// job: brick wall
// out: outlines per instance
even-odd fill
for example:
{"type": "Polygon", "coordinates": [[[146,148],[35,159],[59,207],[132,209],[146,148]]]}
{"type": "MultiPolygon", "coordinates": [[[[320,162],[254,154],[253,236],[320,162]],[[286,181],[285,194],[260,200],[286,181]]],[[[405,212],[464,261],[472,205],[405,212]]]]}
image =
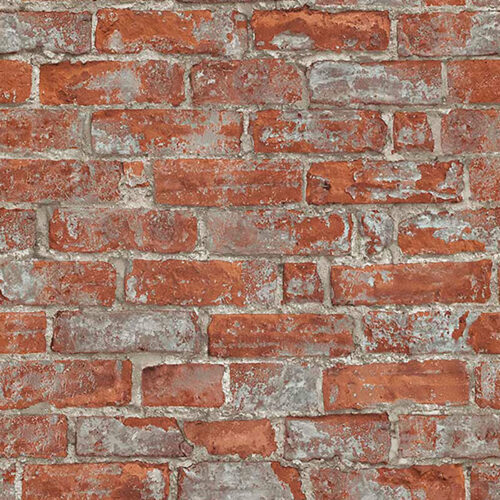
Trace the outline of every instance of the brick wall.
{"type": "Polygon", "coordinates": [[[500,497],[500,322],[498,253],[500,210],[500,7],[498,0],[321,0],[304,5],[300,2],[151,1],[1,0],[0,15],[0,499],[359,500],[363,499],[484,500],[500,497]]]}

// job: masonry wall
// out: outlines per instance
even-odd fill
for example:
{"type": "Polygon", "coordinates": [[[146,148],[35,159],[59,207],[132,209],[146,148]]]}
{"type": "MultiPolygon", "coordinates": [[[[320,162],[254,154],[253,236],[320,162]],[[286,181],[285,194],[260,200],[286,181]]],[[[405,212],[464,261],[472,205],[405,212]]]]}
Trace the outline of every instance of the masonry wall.
{"type": "Polygon", "coordinates": [[[330,500],[353,499],[486,500],[500,497],[500,322],[498,254],[500,207],[500,4],[495,0],[320,0],[304,5],[300,2],[86,1],[1,1],[0,22],[0,499],[330,500]]]}

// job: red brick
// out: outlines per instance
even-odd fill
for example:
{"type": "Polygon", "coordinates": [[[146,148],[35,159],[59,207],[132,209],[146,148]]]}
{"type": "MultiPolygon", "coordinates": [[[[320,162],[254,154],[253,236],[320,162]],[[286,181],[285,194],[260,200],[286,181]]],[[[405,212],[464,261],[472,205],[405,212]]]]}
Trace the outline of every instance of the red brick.
{"type": "Polygon", "coordinates": [[[11,151],[26,151],[67,150],[78,149],[81,145],[83,129],[83,123],[76,110],[29,109],[23,109],[0,110],[0,150],[11,151]]]}
{"type": "Polygon", "coordinates": [[[352,319],[344,315],[297,314],[235,314],[233,315],[213,315],[208,327],[209,343],[209,352],[210,356],[253,358],[261,357],[292,356],[339,356],[349,354],[354,348],[352,336],[354,325],[352,319]]]}
{"type": "Polygon", "coordinates": [[[336,203],[417,203],[456,202],[462,200],[463,180],[463,167],[458,161],[442,162],[391,162],[368,160],[356,160],[349,162],[340,162],[332,161],[313,163],[307,175],[307,188],[306,197],[308,202],[317,205],[336,203]]]}
{"type": "Polygon", "coordinates": [[[108,456],[131,457],[147,456],[152,457],[182,457],[190,454],[192,448],[185,440],[179,427],[174,419],[162,417],[144,418],[78,417],[76,427],[76,451],[79,456],[108,456]]]}
{"type": "Polygon", "coordinates": [[[318,0],[316,4],[323,6],[353,6],[368,7],[372,8],[376,5],[381,6],[379,7],[398,9],[404,7],[404,8],[413,7],[421,7],[421,0],[318,0]]]}
{"type": "Polygon", "coordinates": [[[0,254],[5,253],[22,250],[32,249],[34,247],[36,238],[36,215],[35,211],[31,210],[4,209],[0,208],[0,254]]]}
{"type": "Polygon", "coordinates": [[[460,154],[467,153],[500,152],[500,136],[497,131],[500,129],[500,111],[493,109],[486,110],[456,109],[443,116],[442,121],[442,146],[445,153],[456,153],[460,154]]]}
{"type": "Polygon", "coordinates": [[[440,458],[449,458],[453,459],[466,458],[476,459],[496,457],[500,456],[499,448],[500,432],[500,416],[496,414],[472,415],[461,414],[447,415],[404,415],[399,417],[399,434],[400,438],[399,455],[404,458],[416,458],[420,460],[440,458]]]}
{"type": "Polygon", "coordinates": [[[486,361],[477,366],[475,370],[476,387],[475,396],[476,403],[481,407],[488,408],[500,409],[500,363],[493,361],[486,361]]]}
{"type": "Polygon", "coordinates": [[[150,181],[148,180],[148,176],[146,172],[144,163],[141,161],[131,161],[129,162],[124,162],[123,165],[124,175],[125,181],[125,185],[130,188],[141,188],[150,186],[150,181]]]}
{"type": "Polygon", "coordinates": [[[206,245],[210,252],[221,254],[256,255],[263,254],[300,255],[340,255],[348,253],[351,247],[351,240],[352,222],[346,214],[333,213],[322,215],[312,215],[296,210],[279,211],[271,210],[247,211],[243,212],[237,211],[231,212],[225,210],[209,212],[206,219],[207,237],[206,245]]]}
{"type": "Polygon", "coordinates": [[[259,105],[269,105],[292,104],[302,100],[302,75],[296,66],[280,60],[270,59],[251,59],[247,60],[225,61],[203,61],[192,68],[191,75],[191,81],[193,92],[193,102],[198,105],[208,104],[259,105]]]}
{"type": "Polygon", "coordinates": [[[459,13],[445,12],[436,12],[417,14],[406,14],[399,17],[398,30],[398,51],[401,56],[429,56],[433,57],[486,55],[495,54],[498,50],[498,25],[500,14],[495,12],[464,12],[459,13]]]}
{"type": "Polygon", "coordinates": [[[184,212],[175,212],[164,210],[98,208],[86,210],[61,209],[55,211],[50,221],[49,236],[50,247],[58,251],[89,252],[103,252],[117,250],[133,250],[164,253],[191,252],[195,249],[197,238],[197,222],[196,218],[184,212]]]}
{"type": "Polygon", "coordinates": [[[467,60],[465,61],[450,61],[448,65],[448,83],[449,101],[454,102],[477,103],[500,103],[500,60],[467,60]]]}
{"type": "Polygon", "coordinates": [[[274,303],[277,284],[277,267],[274,263],[263,261],[234,261],[230,262],[217,260],[205,261],[170,260],[158,261],[134,260],[131,272],[126,277],[126,301],[134,303],[165,305],[194,305],[201,306],[230,304],[240,306],[251,304],[269,305],[274,303]]]}
{"type": "Polygon", "coordinates": [[[324,294],[322,283],[315,263],[285,263],[283,266],[283,299],[285,303],[323,302],[324,294]]]}
{"type": "Polygon", "coordinates": [[[277,450],[274,431],[269,419],[262,420],[242,420],[205,422],[201,421],[188,422],[184,423],[184,431],[187,438],[196,445],[204,447],[210,455],[236,455],[244,459],[254,454],[267,457],[277,450]]]}
{"type": "Polygon", "coordinates": [[[371,104],[429,104],[441,102],[441,63],[437,61],[397,61],[369,63],[356,63],[352,61],[321,61],[313,64],[309,73],[309,82],[312,102],[339,105],[356,103],[371,104]]]}
{"type": "Polygon", "coordinates": [[[66,456],[67,440],[67,424],[66,417],[54,415],[0,415],[0,457],[10,458],[17,457],[33,457],[42,458],[61,457],[66,456]]]}
{"type": "Polygon", "coordinates": [[[0,313],[0,354],[22,354],[44,352],[46,348],[45,334],[46,326],[46,317],[44,312],[8,312],[4,313],[0,313]]]}
{"type": "Polygon", "coordinates": [[[371,151],[380,152],[385,146],[387,127],[378,111],[333,111],[329,110],[291,111],[267,110],[258,112],[251,117],[251,131],[256,152],[322,153],[335,153],[339,152],[356,153],[371,151]]]}
{"type": "Polygon", "coordinates": [[[0,264],[0,304],[51,305],[110,305],[114,302],[116,273],[111,264],[104,262],[27,261],[11,261],[0,264]]]}
{"type": "Polygon", "coordinates": [[[288,160],[264,160],[216,159],[212,160],[198,159],[184,159],[180,160],[159,160],[154,163],[155,196],[157,202],[173,205],[209,206],[276,205],[301,201],[302,173],[302,165],[298,161],[288,160]]]}
{"type": "Polygon", "coordinates": [[[472,351],[470,339],[475,319],[469,312],[449,311],[422,311],[412,312],[390,311],[372,311],[367,313],[363,319],[364,338],[361,343],[367,352],[394,352],[410,355],[444,353],[453,353],[457,354],[472,351]]]}
{"type": "Polygon", "coordinates": [[[84,162],[73,160],[64,160],[60,161],[33,159],[29,160],[14,160],[0,159],[0,200],[8,202],[34,202],[57,201],[92,203],[100,201],[116,201],[119,197],[119,184],[122,174],[122,168],[119,162],[92,161],[84,162]]]}
{"type": "Polygon", "coordinates": [[[80,54],[91,52],[91,36],[92,24],[90,12],[46,12],[21,11],[17,12],[0,12],[0,24],[2,28],[0,32],[0,53],[12,53],[24,51],[44,51],[57,53],[80,54]]]}
{"type": "Polygon", "coordinates": [[[398,241],[399,246],[403,252],[410,255],[429,254],[453,254],[461,252],[471,252],[496,251],[498,246],[500,221],[500,209],[491,209],[467,210],[457,212],[441,212],[437,213],[425,212],[404,220],[400,223],[398,241]]]}
{"type": "Polygon", "coordinates": [[[360,235],[365,239],[364,244],[364,250],[366,254],[370,256],[378,254],[388,248],[393,243],[394,226],[394,222],[390,215],[384,212],[377,210],[372,210],[365,213],[361,214],[358,227],[360,235]]]}
{"type": "Polygon", "coordinates": [[[395,404],[406,402],[425,404],[447,405],[452,404],[467,404],[469,394],[469,381],[465,363],[453,360],[441,360],[439,361],[412,361],[405,363],[374,363],[362,365],[341,365],[325,370],[323,374],[323,383],[324,405],[326,411],[349,408],[369,408],[381,403],[391,403],[395,404]]]}
{"type": "Polygon", "coordinates": [[[391,443],[389,418],[384,414],[366,414],[350,415],[345,414],[315,417],[289,418],[285,419],[285,458],[293,460],[331,459],[337,457],[347,461],[373,463],[384,462],[388,461],[391,443]]]}
{"type": "Polygon", "coordinates": [[[423,112],[394,112],[393,132],[394,150],[398,152],[429,151],[434,151],[434,140],[430,122],[429,124],[427,113],[423,112]]]}
{"type": "Polygon", "coordinates": [[[235,153],[239,151],[242,128],[241,114],[233,111],[173,110],[143,109],[105,110],[94,113],[92,120],[92,145],[96,152],[102,154],[113,154],[136,155],[143,153],[186,154],[217,154],[235,153]]]}
{"type": "Polygon", "coordinates": [[[490,290],[491,262],[486,260],[471,262],[441,262],[377,265],[362,267],[333,266],[331,271],[332,295],[332,303],[340,305],[399,304],[454,303],[472,302],[485,303],[490,297],[490,290]]]}
{"type": "Polygon", "coordinates": [[[96,498],[103,500],[121,500],[149,498],[167,498],[169,493],[169,469],[167,464],[146,464],[138,462],[124,463],[115,462],[94,464],[86,463],[44,465],[40,464],[31,464],[26,466],[23,477],[23,500],[39,500],[51,498],[61,498],[72,496],[89,499],[96,498]]]}
{"type": "Polygon", "coordinates": [[[17,468],[15,464],[8,465],[0,465],[0,497],[4,500],[16,500],[16,487],[15,483],[16,475],[16,470],[17,468]]]}
{"type": "Polygon", "coordinates": [[[418,498],[424,500],[465,500],[464,471],[460,465],[445,465],[437,466],[431,465],[397,469],[380,468],[343,471],[327,466],[318,467],[312,470],[311,477],[314,499],[319,500],[328,500],[334,498],[410,498],[418,498]]]}
{"type": "Polygon", "coordinates": [[[184,99],[183,69],[180,65],[163,61],[130,62],[108,61],[94,61],[85,63],[65,61],[57,64],[40,66],[40,101],[45,104],[77,104],[81,105],[145,103],[169,103],[175,105],[180,104],[184,99]]]}
{"type": "MultiPolygon", "coordinates": [[[[21,61],[9,60],[0,60],[0,103],[4,103],[11,104],[24,102],[29,99],[31,92],[31,86],[32,70],[30,64],[21,61]]],[[[1,21],[1,13],[0,18],[1,21]]]]}
{"type": "Polygon", "coordinates": [[[232,409],[237,412],[256,412],[263,411],[267,414],[288,414],[292,412],[306,413],[317,410],[318,402],[316,391],[316,383],[320,375],[316,367],[303,364],[286,365],[277,363],[247,363],[243,364],[231,364],[230,369],[230,390],[232,397],[232,409]]]}
{"type": "Polygon", "coordinates": [[[222,387],[222,379],[224,371],[224,365],[194,363],[189,364],[159,365],[145,368],[142,373],[142,397],[144,406],[178,406],[216,408],[224,404],[225,398],[222,387]]]}
{"type": "Polygon", "coordinates": [[[75,406],[94,407],[123,405],[130,401],[131,381],[131,365],[129,361],[85,360],[66,360],[64,361],[31,361],[2,363],[0,369],[0,409],[22,409],[41,403],[48,403],[58,408],[75,406]]]}
{"type": "Polygon", "coordinates": [[[257,49],[276,50],[325,50],[338,52],[343,51],[375,51],[384,50],[388,47],[390,31],[390,22],[387,12],[344,12],[336,13],[313,10],[306,7],[301,9],[284,11],[278,10],[254,11],[251,23],[255,36],[255,44],[257,49]]]}
{"type": "Polygon", "coordinates": [[[488,500],[496,498],[500,495],[500,467],[495,464],[475,464],[472,466],[470,479],[471,483],[471,491],[470,496],[471,500],[488,500]]]}
{"type": "Polygon", "coordinates": [[[500,312],[492,312],[490,313],[482,313],[477,318],[470,326],[469,330],[470,344],[476,352],[483,353],[500,354],[500,338],[497,333],[500,332],[500,312]]]}
{"type": "Polygon", "coordinates": [[[233,499],[252,496],[270,499],[305,500],[299,472],[296,468],[283,466],[276,462],[226,462],[222,463],[212,462],[206,462],[179,469],[179,487],[178,500],[191,500],[196,498],[225,499],[233,499]]]}
{"type": "Polygon", "coordinates": [[[469,168],[470,186],[472,199],[478,201],[500,201],[500,161],[496,158],[478,158],[470,161],[469,168]]]}
{"type": "Polygon", "coordinates": [[[54,333],[51,349],[56,352],[69,353],[97,353],[164,352],[175,354],[197,353],[200,349],[201,339],[201,333],[197,315],[193,312],[185,311],[111,311],[107,312],[99,311],[63,311],[57,313],[54,320],[54,333]]]}
{"type": "Polygon", "coordinates": [[[243,16],[235,11],[218,13],[207,10],[196,10],[172,12],[168,11],[136,11],[125,9],[105,9],[98,11],[98,19],[96,31],[96,47],[99,52],[116,53],[136,53],[147,50],[153,50],[160,53],[203,54],[237,56],[245,50],[247,44],[246,21],[243,16]]]}

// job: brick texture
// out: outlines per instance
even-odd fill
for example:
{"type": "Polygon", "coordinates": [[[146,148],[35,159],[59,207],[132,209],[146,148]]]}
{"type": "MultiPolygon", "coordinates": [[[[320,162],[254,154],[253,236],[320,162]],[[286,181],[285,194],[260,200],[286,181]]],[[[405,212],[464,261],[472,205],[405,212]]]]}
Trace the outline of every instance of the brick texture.
{"type": "Polygon", "coordinates": [[[495,500],[500,494],[500,0],[314,0],[310,1],[204,0],[136,1],[0,0],[0,500],[495,500]]]}

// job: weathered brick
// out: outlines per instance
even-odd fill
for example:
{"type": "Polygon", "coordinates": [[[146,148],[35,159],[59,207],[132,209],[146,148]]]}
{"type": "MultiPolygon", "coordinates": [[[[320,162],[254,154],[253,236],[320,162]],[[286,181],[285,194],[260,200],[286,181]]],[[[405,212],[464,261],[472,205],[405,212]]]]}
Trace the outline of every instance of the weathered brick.
{"type": "Polygon", "coordinates": [[[476,352],[483,353],[500,354],[500,338],[497,333],[500,332],[500,312],[492,312],[490,313],[482,313],[477,316],[470,326],[469,330],[470,344],[476,352]]]}
{"type": "Polygon", "coordinates": [[[465,500],[465,486],[464,471],[460,465],[418,466],[406,468],[391,469],[387,468],[363,469],[344,471],[328,466],[316,467],[311,472],[311,479],[315,500],[326,500],[334,498],[382,498],[387,499],[416,498],[424,500],[465,500]]]}
{"type": "Polygon", "coordinates": [[[434,12],[418,14],[406,14],[399,17],[398,30],[398,51],[401,56],[429,56],[434,57],[487,55],[497,53],[499,49],[500,17],[498,12],[464,12],[459,13],[445,12],[434,12]]]}
{"type": "Polygon", "coordinates": [[[210,455],[236,455],[244,459],[254,454],[267,457],[271,455],[277,448],[274,429],[268,419],[260,420],[240,420],[203,422],[205,421],[184,422],[184,431],[187,438],[196,445],[204,447],[210,455]]]}
{"type": "Polygon", "coordinates": [[[154,163],[155,197],[157,202],[172,205],[210,206],[267,205],[277,205],[286,203],[299,202],[301,198],[302,176],[302,167],[300,161],[284,160],[196,159],[182,159],[180,160],[159,160],[154,163]]]}
{"type": "Polygon", "coordinates": [[[46,51],[79,55],[91,51],[91,12],[49,12],[20,11],[16,12],[0,12],[0,53],[12,53],[24,51],[46,51]]]}
{"type": "Polygon", "coordinates": [[[22,354],[44,352],[46,348],[45,333],[47,324],[45,313],[41,312],[6,312],[0,314],[0,354],[22,354]]]}
{"type": "Polygon", "coordinates": [[[345,414],[315,417],[287,418],[285,422],[285,457],[291,460],[329,459],[338,457],[348,461],[375,463],[388,461],[391,441],[390,434],[390,423],[386,414],[367,414],[349,415],[345,414]]]}
{"type": "Polygon", "coordinates": [[[423,112],[394,112],[393,131],[394,150],[398,152],[429,151],[434,151],[434,140],[432,130],[429,122],[427,113],[423,112]]]}
{"type": "Polygon", "coordinates": [[[339,152],[356,153],[371,151],[379,152],[383,150],[386,140],[387,127],[379,112],[373,111],[337,111],[325,110],[291,111],[268,110],[258,112],[251,117],[251,131],[256,152],[322,153],[335,153],[339,152]]]}
{"type": "Polygon", "coordinates": [[[306,7],[301,9],[284,11],[280,10],[269,10],[255,11],[252,16],[251,25],[255,34],[255,44],[257,49],[276,50],[326,50],[338,52],[343,51],[377,51],[384,50],[388,47],[390,32],[390,22],[387,12],[347,12],[333,13],[310,9],[306,7]]]}
{"type": "Polygon", "coordinates": [[[101,262],[36,261],[10,261],[0,264],[0,304],[53,305],[111,305],[115,298],[115,290],[116,272],[110,263],[101,262]]]}
{"type": "Polygon", "coordinates": [[[481,252],[485,251],[496,252],[498,248],[498,242],[500,238],[500,209],[481,209],[479,210],[466,210],[458,212],[425,212],[404,220],[399,227],[398,245],[403,252],[410,255],[429,254],[452,254],[460,252],[481,252]]]}
{"type": "Polygon", "coordinates": [[[389,247],[393,243],[394,226],[394,222],[390,215],[379,210],[371,210],[361,215],[359,221],[359,232],[362,237],[365,238],[364,249],[365,253],[370,256],[378,254],[389,247]]]}
{"type": "Polygon", "coordinates": [[[231,12],[212,12],[208,10],[173,11],[136,11],[125,9],[103,9],[98,12],[98,19],[96,31],[96,46],[98,51],[109,53],[137,53],[142,51],[151,50],[161,53],[200,54],[238,56],[246,49],[247,42],[246,21],[242,15],[235,11],[231,12]]]}
{"type": "Polygon", "coordinates": [[[100,201],[116,201],[119,197],[119,184],[122,174],[122,165],[118,162],[92,161],[86,162],[71,160],[48,160],[32,159],[14,160],[0,159],[0,200],[8,202],[38,202],[59,201],[87,203],[92,203],[100,201]]]}
{"type": "Polygon", "coordinates": [[[500,201],[500,159],[492,157],[494,158],[478,158],[471,161],[469,167],[470,186],[472,199],[479,201],[500,201]]]}
{"type": "Polygon", "coordinates": [[[191,81],[193,92],[193,102],[198,105],[209,104],[258,105],[269,105],[292,104],[302,100],[302,76],[297,67],[284,61],[271,59],[252,59],[248,60],[224,61],[204,61],[194,66],[191,72],[191,81]]]}
{"type": "Polygon", "coordinates": [[[266,254],[305,255],[339,255],[349,253],[351,246],[351,241],[352,222],[347,215],[340,213],[331,213],[323,215],[312,215],[296,210],[279,211],[273,210],[245,211],[233,211],[222,210],[209,212],[206,219],[207,237],[206,245],[209,251],[218,254],[229,254],[252,255],[266,254]]]}
{"type": "Polygon", "coordinates": [[[31,210],[4,209],[0,208],[0,254],[21,250],[33,249],[36,238],[36,216],[35,211],[31,210]]]}
{"type": "Polygon", "coordinates": [[[467,404],[469,391],[469,381],[465,364],[455,360],[440,360],[438,361],[412,361],[405,363],[373,363],[361,365],[340,365],[328,369],[323,372],[323,383],[324,405],[326,411],[348,408],[369,408],[381,403],[397,403],[410,402],[419,404],[454,405],[467,404]]]}
{"type": "Polygon", "coordinates": [[[197,238],[197,219],[191,215],[184,212],[163,210],[99,208],[82,210],[64,209],[55,211],[50,221],[49,234],[49,241],[50,247],[56,250],[88,253],[118,250],[134,250],[164,253],[190,252],[195,249],[197,238]]]}
{"type": "Polygon", "coordinates": [[[346,315],[293,314],[235,314],[231,315],[213,315],[208,327],[209,345],[210,356],[254,358],[258,357],[295,356],[339,356],[349,354],[354,348],[352,334],[354,327],[354,322],[346,315]]]}
{"type": "Polygon", "coordinates": [[[67,424],[66,417],[54,415],[0,415],[0,457],[8,458],[17,457],[33,457],[42,458],[61,457],[66,456],[67,440],[67,424]]]}
{"type": "Polygon", "coordinates": [[[362,341],[363,348],[370,352],[393,352],[411,355],[443,353],[453,353],[457,354],[472,351],[471,343],[473,330],[477,321],[474,314],[452,310],[444,311],[422,311],[412,312],[390,311],[370,311],[363,318],[363,325],[364,337],[362,341]]]}
{"type": "MultiPolygon", "coordinates": [[[[21,61],[9,60],[0,60],[0,104],[7,104],[22,103],[29,99],[31,92],[31,87],[32,69],[30,64],[21,61]]],[[[0,14],[0,23],[2,14],[0,14]]]]}
{"type": "Polygon", "coordinates": [[[486,361],[477,366],[475,370],[476,387],[475,388],[475,398],[476,402],[480,407],[487,408],[500,409],[500,363],[495,361],[486,361]]]}
{"type": "Polygon", "coordinates": [[[500,103],[500,60],[466,60],[464,61],[450,61],[448,65],[448,84],[449,100],[453,102],[478,103],[500,103]]]}
{"type": "Polygon", "coordinates": [[[230,369],[230,390],[232,397],[232,408],[238,412],[259,412],[283,414],[312,412],[316,410],[319,402],[316,390],[316,382],[319,376],[319,371],[316,367],[303,364],[288,365],[276,363],[250,363],[246,364],[231,364],[230,369]]]}
{"type": "Polygon", "coordinates": [[[500,494],[500,467],[495,464],[489,464],[484,463],[480,464],[475,464],[472,466],[470,479],[471,483],[471,491],[470,496],[471,500],[488,500],[498,498],[500,494]]]}
{"type": "Polygon", "coordinates": [[[76,427],[76,451],[79,456],[108,456],[131,457],[147,456],[152,457],[182,457],[190,454],[192,447],[186,442],[175,419],[162,417],[145,418],[78,417],[76,427]]]}
{"type": "Polygon", "coordinates": [[[269,305],[274,303],[277,284],[277,265],[267,261],[222,261],[218,260],[204,261],[170,260],[158,261],[134,260],[131,272],[126,277],[125,289],[127,301],[134,303],[165,305],[195,305],[199,306],[229,304],[241,306],[249,304],[269,305]]]}
{"type": "Polygon", "coordinates": [[[4,362],[0,363],[0,409],[22,409],[41,403],[48,403],[58,408],[75,406],[92,407],[124,405],[130,401],[131,381],[131,365],[129,361],[85,360],[59,360],[57,361],[44,361],[4,362]]]}
{"type": "Polygon", "coordinates": [[[490,413],[479,415],[456,414],[450,415],[406,415],[399,417],[399,433],[400,439],[399,454],[404,458],[430,459],[447,457],[452,459],[463,458],[477,459],[500,456],[500,415],[490,413]]]}
{"type": "Polygon", "coordinates": [[[371,8],[377,5],[385,8],[398,9],[404,7],[404,8],[413,7],[421,7],[421,0],[318,0],[316,4],[323,6],[343,6],[348,7],[352,6],[367,7],[371,8]]]}
{"type": "Polygon", "coordinates": [[[224,365],[194,363],[188,364],[166,365],[160,365],[144,368],[142,375],[142,397],[144,406],[180,406],[213,408],[222,406],[225,400],[222,388],[222,379],[224,371],[224,365]]]}
{"type": "Polygon", "coordinates": [[[361,267],[333,266],[331,272],[332,296],[332,303],[340,305],[401,304],[451,303],[474,302],[483,303],[487,301],[491,295],[490,288],[491,262],[486,260],[471,262],[439,262],[379,265],[361,267]]]}
{"type": "Polygon", "coordinates": [[[213,498],[219,500],[233,500],[237,498],[264,498],[286,500],[305,500],[298,469],[283,466],[276,462],[267,462],[253,463],[249,462],[235,463],[212,463],[206,462],[179,469],[179,487],[178,500],[191,500],[197,498],[213,498]]]}
{"type": "Polygon", "coordinates": [[[85,63],[65,61],[57,64],[40,66],[40,101],[45,104],[77,104],[81,105],[147,103],[169,103],[175,105],[180,104],[184,99],[183,69],[180,65],[163,61],[130,62],[110,61],[94,61],[85,63]]]}
{"type": "Polygon", "coordinates": [[[158,154],[209,154],[213,155],[238,152],[240,147],[240,138],[242,131],[241,113],[230,111],[130,109],[128,110],[105,110],[94,113],[92,120],[92,145],[96,152],[102,154],[113,154],[136,155],[143,153],[158,154]]]}
{"type": "Polygon", "coordinates": [[[83,130],[83,122],[80,118],[78,112],[74,110],[32,109],[28,110],[24,109],[0,110],[0,151],[26,151],[65,150],[75,150],[81,146],[83,130]]]}
{"type": "Polygon", "coordinates": [[[16,474],[16,470],[17,468],[15,464],[8,465],[0,465],[0,497],[4,500],[16,500],[16,488],[15,484],[16,474]]]}
{"type": "Polygon", "coordinates": [[[443,116],[442,121],[442,146],[445,153],[458,154],[469,153],[500,152],[500,135],[497,133],[500,128],[500,111],[495,109],[484,110],[466,109],[456,109],[443,116]]]}
{"type": "Polygon", "coordinates": [[[167,464],[146,464],[138,462],[124,463],[113,462],[93,464],[89,463],[59,464],[30,464],[26,466],[23,476],[23,500],[38,500],[52,498],[63,498],[73,494],[83,499],[99,498],[105,500],[123,500],[135,498],[142,499],[160,500],[168,497],[169,491],[169,469],[167,464]]]}
{"type": "Polygon", "coordinates": [[[394,61],[378,63],[357,63],[350,61],[321,61],[313,64],[309,73],[309,82],[312,102],[342,105],[354,103],[373,104],[431,104],[440,102],[441,92],[441,63],[437,61],[394,61]]]}
{"type": "Polygon", "coordinates": [[[287,303],[322,302],[324,297],[324,293],[322,283],[315,263],[285,263],[283,266],[283,300],[287,303]]]}
{"type": "Polygon", "coordinates": [[[462,200],[463,180],[463,167],[459,161],[441,162],[416,162],[412,161],[394,162],[367,160],[356,160],[349,162],[340,162],[332,161],[313,163],[307,175],[307,188],[306,197],[308,202],[316,205],[335,203],[418,203],[457,202],[462,200]]]}
{"type": "Polygon", "coordinates": [[[54,334],[51,349],[56,352],[69,353],[94,353],[105,352],[109,353],[152,352],[163,352],[179,354],[195,353],[199,351],[201,342],[201,333],[197,315],[193,312],[185,311],[119,311],[107,312],[99,311],[95,312],[91,311],[82,312],[63,311],[58,312],[54,320],[54,334]]]}

